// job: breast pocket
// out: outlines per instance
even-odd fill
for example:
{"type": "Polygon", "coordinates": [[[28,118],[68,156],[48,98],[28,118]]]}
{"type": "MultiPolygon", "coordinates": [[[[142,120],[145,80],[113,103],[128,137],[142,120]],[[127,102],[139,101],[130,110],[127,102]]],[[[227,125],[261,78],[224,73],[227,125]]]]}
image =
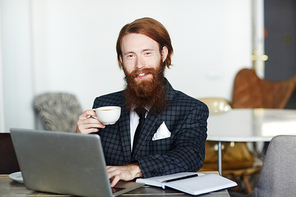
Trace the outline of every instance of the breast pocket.
{"type": "Polygon", "coordinates": [[[171,150],[172,150],[173,146],[173,141],[171,137],[166,138],[152,141],[150,143],[150,153],[153,154],[162,154],[166,153],[171,150]]]}

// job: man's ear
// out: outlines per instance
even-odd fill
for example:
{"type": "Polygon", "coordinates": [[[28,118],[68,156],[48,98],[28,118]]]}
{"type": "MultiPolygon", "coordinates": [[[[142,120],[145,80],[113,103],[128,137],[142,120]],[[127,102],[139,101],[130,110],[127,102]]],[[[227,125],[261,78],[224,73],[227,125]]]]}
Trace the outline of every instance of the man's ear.
{"type": "Polygon", "coordinates": [[[120,56],[119,54],[119,58],[121,65],[123,63],[122,58],[121,54],[120,56]]]}
{"type": "Polygon", "coordinates": [[[163,63],[166,59],[168,54],[168,48],[165,46],[164,45],[161,51],[162,61],[163,63]]]}
{"type": "Polygon", "coordinates": [[[122,70],[123,68],[123,62],[122,57],[123,56],[119,55],[119,62],[118,60],[119,66],[122,70]]]}

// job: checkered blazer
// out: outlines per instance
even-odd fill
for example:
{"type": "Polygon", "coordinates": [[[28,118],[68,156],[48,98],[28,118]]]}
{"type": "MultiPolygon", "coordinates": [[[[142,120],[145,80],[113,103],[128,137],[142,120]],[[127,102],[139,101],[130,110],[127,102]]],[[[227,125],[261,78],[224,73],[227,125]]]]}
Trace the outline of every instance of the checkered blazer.
{"type": "Polygon", "coordinates": [[[107,165],[124,165],[136,161],[139,163],[142,173],[145,178],[153,176],[157,176],[187,171],[197,171],[202,167],[205,155],[205,142],[207,135],[207,120],[209,112],[207,106],[203,103],[194,98],[190,97],[179,91],[174,90],[167,81],[167,91],[169,102],[167,110],[160,114],[148,114],[139,137],[137,146],[134,152],[134,157],[132,158],[131,152],[130,129],[130,112],[125,109],[124,104],[124,95],[123,91],[118,92],[98,97],[94,100],[93,108],[104,106],[121,106],[121,115],[116,124],[107,126],[103,129],[100,129],[98,133],[100,135],[107,165]],[[163,122],[171,133],[171,136],[167,138],[153,141],[152,138],[157,130],[163,122]]]}

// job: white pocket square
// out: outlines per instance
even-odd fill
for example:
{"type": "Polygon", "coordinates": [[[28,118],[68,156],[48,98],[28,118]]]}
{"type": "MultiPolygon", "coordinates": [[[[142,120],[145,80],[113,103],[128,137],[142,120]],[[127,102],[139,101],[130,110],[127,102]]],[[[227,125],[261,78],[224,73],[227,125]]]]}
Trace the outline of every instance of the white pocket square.
{"type": "Polygon", "coordinates": [[[171,132],[170,132],[165,124],[165,122],[163,122],[158,129],[154,135],[152,139],[152,141],[158,140],[170,137],[171,136],[171,132]]]}

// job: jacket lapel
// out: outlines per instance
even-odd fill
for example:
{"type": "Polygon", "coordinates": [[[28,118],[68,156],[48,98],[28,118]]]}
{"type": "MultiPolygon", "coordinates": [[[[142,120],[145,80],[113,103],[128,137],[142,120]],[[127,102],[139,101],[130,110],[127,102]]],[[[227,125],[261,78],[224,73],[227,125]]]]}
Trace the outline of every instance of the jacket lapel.
{"type": "Polygon", "coordinates": [[[145,121],[140,135],[137,143],[135,151],[133,157],[136,158],[137,158],[138,154],[139,156],[144,146],[146,140],[152,139],[152,138],[155,132],[155,125],[159,125],[159,127],[162,122],[161,121],[161,114],[149,114],[148,112],[148,116],[147,116],[145,121]]]}

